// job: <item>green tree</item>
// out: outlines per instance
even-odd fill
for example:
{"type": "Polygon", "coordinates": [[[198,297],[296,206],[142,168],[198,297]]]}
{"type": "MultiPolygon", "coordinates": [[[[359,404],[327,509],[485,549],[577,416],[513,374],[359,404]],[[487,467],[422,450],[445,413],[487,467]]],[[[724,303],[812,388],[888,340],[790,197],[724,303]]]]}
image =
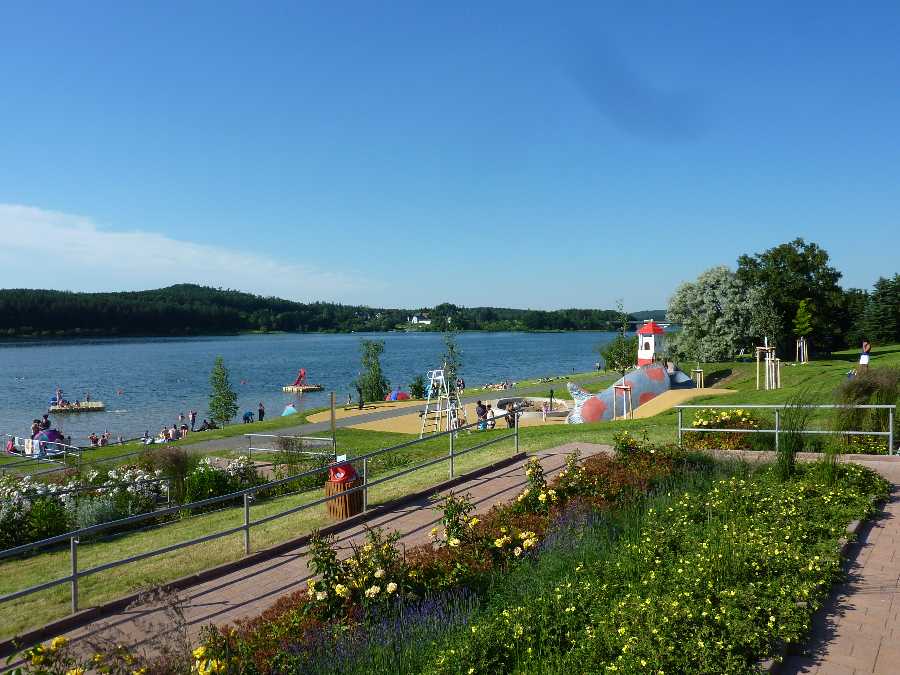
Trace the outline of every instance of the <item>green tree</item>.
{"type": "Polygon", "coordinates": [[[867,302],[861,322],[863,337],[870,340],[882,343],[891,343],[900,342],[900,274],[895,274],[893,278],[879,278],[867,302]]]}
{"type": "Polygon", "coordinates": [[[738,260],[737,278],[749,288],[758,286],[772,303],[779,322],[774,337],[777,346],[785,353],[791,340],[792,321],[801,300],[806,299],[815,308],[810,335],[814,343],[827,352],[844,343],[841,326],[845,324],[843,314],[843,291],[838,284],[842,274],[831,266],[828,253],[814,243],[799,239],[777,246],[755,255],[742,255],[738,260]]]}
{"type": "Polygon", "coordinates": [[[445,331],[443,335],[445,351],[441,358],[445,377],[451,395],[455,394],[457,389],[456,382],[462,367],[461,353],[457,345],[456,339],[454,331],[445,331]]]}
{"type": "Polygon", "coordinates": [[[597,349],[604,364],[604,369],[616,371],[623,375],[637,363],[637,338],[627,336],[628,328],[628,314],[624,312],[622,302],[618,301],[619,322],[618,335],[611,341],[605,344],[598,345],[597,349]]]}
{"type": "Polygon", "coordinates": [[[425,398],[426,388],[424,378],[420,373],[409,383],[409,393],[411,398],[416,399],[421,399],[425,398]]]}
{"type": "Polygon", "coordinates": [[[360,404],[364,401],[382,401],[389,391],[389,383],[384,376],[380,362],[380,357],[384,351],[384,342],[376,340],[361,340],[361,355],[362,371],[355,382],[357,390],[361,395],[360,404]]]}
{"type": "Polygon", "coordinates": [[[813,317],[809,299],[804,299],[800,301],[794,317],[793,326],[794,334],[799,337],[806,337],[811,333],[813,317]]]}
{"type": "Polygon", "coordinates": [[[752,340],[752,312],[751,295],[747,286],[730,270],[722,265],[702,272],[695,281],[681,284],[670,299],[666,317],[683,327],[669,338],[669,348],[673,355],[683,359],[692,359],[698,361],[719,361],[729,359],[742,348],[750,348],[752,340]]]}
{"type": "Polygon", "coordinates": [[[209,396],[209,413],[212,420],[220,424],[225,425],[237,415],[238,409],[236,392],[231,388],[229,373],[221,356],[217,356],[210,377],[211,392],[209,396]]]}

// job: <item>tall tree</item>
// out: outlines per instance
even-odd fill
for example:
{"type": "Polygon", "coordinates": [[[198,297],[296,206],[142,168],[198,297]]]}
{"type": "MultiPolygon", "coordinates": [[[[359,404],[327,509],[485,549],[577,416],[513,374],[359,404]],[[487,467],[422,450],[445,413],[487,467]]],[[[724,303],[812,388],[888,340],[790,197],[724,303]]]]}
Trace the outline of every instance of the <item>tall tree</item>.
{"type": "Polygon", "coordinates": [[[618,301],[618,334],[612,341],[596,346],[606,369],[615,371],[624,376],[627,371],[636,365],[637,359],[637,338],[627,336],[629,319],[628,314],[624,312],[622,300],[618,301]]]}
{"type": "Polygon", "coordinates": [[[237,395],[231,386],[229,372],[221,356],[217,356],[210,377],[211,389],[208,406],[211,419],[219,424],[224,425],[231,421],[238,413],[237,395]]]}
{"type": "Polygon", "coordinates": [[[891,343],[900,342],[900,274],[895,274],[893,278],[879,278],[875,284],[874,289],[869,297],[861,323],[864,336],[871,341],[876,341],[882,343],[891,343]]]}
{"type": "Polygon", "coordinates": [[[383,373],[380,362],[380,357],[384,351],[384,342],[377,340],[361,340],[361,359],[362,371],[355,382],[357,390],[361,395],[361,401],[382,401],[389,391],[389,383],[383,373]]]}
{"type": "Polygon", "coordinates": [[[841,326],[843,322],[841,317],[843,292],[838,283],[842,274],[831,266],[828,253],[816,244],[800,238],[754,255],[742,255],[738,260],[737,278],[748,287],[759,286],[772,303],[780,319],[775,339],[779,348],[786,353],[791,337],[791,322],[802,299],[808,299],[813,316],[811,335],[811,341],[820,349],[827,352],[842,344],[841,326]]]}
{"type": "Polygon", "coordinates": [[[752,325],[753,309],[749,288],[726,266],[718,266],[701,273],[695,281],[682,284],[678,287],[670,300],[667,315],[668,320],[682,325],[682,329],[669,338],[669,349],[679,358],[700,361],[717,361],[729,359],[742,348],[750,348],[752,340],[752,325]]]}

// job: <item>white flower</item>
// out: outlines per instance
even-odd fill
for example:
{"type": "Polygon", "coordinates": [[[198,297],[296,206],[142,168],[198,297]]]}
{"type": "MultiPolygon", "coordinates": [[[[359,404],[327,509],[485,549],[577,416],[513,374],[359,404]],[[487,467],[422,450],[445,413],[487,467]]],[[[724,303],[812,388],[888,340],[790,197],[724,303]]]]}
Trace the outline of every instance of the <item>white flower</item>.
{"type": "Polygon", "coordinates": [[[380,586],[374,585],[365,591],[365,596],[368,598],[373,598],[379,594],[381,590],[380,586]]]}
{"type": "Polygon", "coordinates": [[[389,582],[386,587],[386,589],[387,593],[391,594],[397,591],[397,584],[393,582],[389,582]]]}
{"type": "Polygon", "coordinates": [[[379,568],[379,569],[374,572],[375,579],[376,578],[381,578],[385,575],[385,571],[384,570],[379,568]]]}

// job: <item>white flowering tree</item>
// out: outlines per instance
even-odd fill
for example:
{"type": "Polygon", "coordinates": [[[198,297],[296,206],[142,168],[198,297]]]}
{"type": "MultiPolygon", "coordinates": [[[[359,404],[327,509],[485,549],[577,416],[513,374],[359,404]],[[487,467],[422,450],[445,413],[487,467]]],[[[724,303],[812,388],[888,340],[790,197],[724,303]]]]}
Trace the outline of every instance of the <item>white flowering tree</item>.
{"type": "Polygon", "coordinates": [[[683,327],[669,339],[669,348],[677,357],[701,361],[719,361],[729,359],[742,348],[752,347],[753,327],[753,310],[751,299],[758,297],[726,266],[718,266],[701,273],[695,281],[681,284],[676,290],[669,303],[666,319],[683,327]]]}

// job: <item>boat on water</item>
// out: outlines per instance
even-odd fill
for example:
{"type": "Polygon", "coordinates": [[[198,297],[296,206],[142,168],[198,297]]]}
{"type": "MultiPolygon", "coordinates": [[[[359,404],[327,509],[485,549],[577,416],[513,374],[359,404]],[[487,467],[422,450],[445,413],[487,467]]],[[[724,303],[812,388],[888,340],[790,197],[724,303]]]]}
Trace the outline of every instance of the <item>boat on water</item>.
{"type": "Polygon", "coordinates": [[[306,384],[304,385],[287,385],[282,388],[282,391],[288,393],[302,393],[322,391],[324,387],[319,384],[306,384]]]}
{"type": "Polygon", "coordinates": [[[282,391],[288,393],[302,393],[322,391],[324,387],[320,384],[311,384],[306,381],[307,372],[305,368],[300,368],[297,376],[293,384],[282,387],[282,391]]]}
{"type": "Polygon", "coordinates": [[[105,411],[105,404],[101,401],[89,401],[70,403],[64,401],[60,403],[51,403],[48,409],[49,412],[58,414],[63,413],[96,412],[105,411]]]}
{"type": "Polygon", "coordinates": [[[57,414],[62,413],[97,412],[105,410],[105,404],[101,401],[91,399],[90,394],[86,394],[85,400],[81,401],[77,400],[73,402],[66,399],[61,389],[57,389],[55,395],[48,402],[48,412],[57,414]]]}

